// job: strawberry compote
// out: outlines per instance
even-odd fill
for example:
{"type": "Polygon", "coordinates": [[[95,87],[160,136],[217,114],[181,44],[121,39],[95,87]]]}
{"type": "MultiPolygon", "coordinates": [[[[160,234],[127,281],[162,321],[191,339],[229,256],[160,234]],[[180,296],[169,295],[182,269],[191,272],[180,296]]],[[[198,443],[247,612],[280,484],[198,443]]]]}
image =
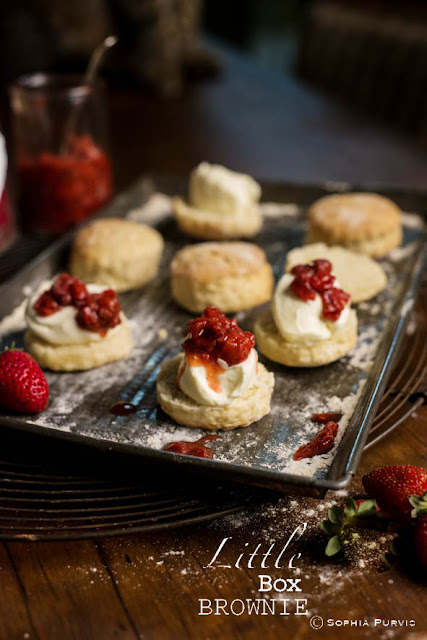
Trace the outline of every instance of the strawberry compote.
{"type": "Polygon", "coordinates": [[[236,365],[246,360],[251,350],[255,345],[255,337],[251,332],[243,331],[237,324],[235,319],[230,320],[219,310],[214,307],[209,307],[204,310],[203,315],[188,322],[188,337],[182,345],[187,356],[195,356],[201,360],[216,362],[220,359],[224,361],[230,366],[236,365]]]}
{"type": "Polygon", "coordinates": [[[328,421],[325,425],[315,437],[313,440],[299,447],[294,456],[294,460],[298,461],[304,458],[309,458],[318,455],[324,454],[330,451],[334,445],[335,440],[338,430],[338,424],[333,421],[328,421]]]}
{"type": "Polygon", "coordinates": [[[104,336],[108,329],[115,327],[121,322],[120,315],[121,307],[115,291],[109,288],[99,293],[89,293],[85,284],[77,278],[68,274],[61,274],[47,291],[43,292],[34,304],[34,308],[39,316],[49,316],[57,312],[66,306],[73,306],[76,310],[76,322],[80,328],[99,333],[104,336]]]}
{"type": "Polygon", "coordinates": [[[314,260],[312,264],[301,265],[297,265],[290,271],[295,277],[290,286],[291,291],[303,301],[315,300],[316,294],[319,294],[322,300],[323,315],[326,320],[333,321],[338,321],[342,311],[350,299],[350,295],[342,290],[334,286],[335,278],[331,273],[332,267],[331,263],[327,260],[314,260]]]}
{"type": "Polygon", "coordinates": [[[112,195],[112,173],[109,159],[100,147],[96,145],[90,136],[75,136],[71,139],[68,151],[62,155],[49,152],[40,153],[37,157],[22,159],[19,164],[22,206],[25,226],[31,230],[59,233],[78,223],[109,201],[112,195]]]}
{"type": "Polygon", "coordinates": [[[207,446],[205,442],[218,440],[219,436],[217,435],[207,435],[194,442],[188,441],[178,441],[169,443],[164,446],[163,450],[175,453],[209,459],[213,459],[214,452],[211,447],[207,446]]]}

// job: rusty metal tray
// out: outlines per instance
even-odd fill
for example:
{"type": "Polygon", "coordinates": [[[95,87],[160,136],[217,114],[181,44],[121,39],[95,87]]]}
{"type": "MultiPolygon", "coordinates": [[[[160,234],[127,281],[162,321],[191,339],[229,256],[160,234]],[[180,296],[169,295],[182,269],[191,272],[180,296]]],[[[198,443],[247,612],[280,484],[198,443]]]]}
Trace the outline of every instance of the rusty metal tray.
{"type": "MultiPolygon", "coordinates": [[[[382,262],[388,276],[388,287],[372,301],[358,305],[359,335],[357,347],[340,361],[321,368],[304,370],[283,367],[260,358],[275,375],[276,382],[271,414],[249,427],[219,433],[221,438],[214,443],[215,455],[212,461],[162,451],[162,445],[177,439],[194,440],[204,435],[204,431],[178,426],[160,410],[156,402],[155,383],[161,362],[179,352],[183,329],[191,316],[176,305],[169,296],[168,266],[174,253],[191,240],[179,232],[167,210],[141,209],[137,216],[158,228],[165,238],[166,247],[158,277],[144,288],[120,296],[124,311],[132,322],[135,346],[129,358],[88,372],[47,374],[51,392],[51,402],[44,414],[32,417],[0,413],[0,425],[55,437],[107,450],[137,455],[158,474],[167,466],[170,475],[171,470],[210,475],[217,480],[233,480],[283,491],[291,491],[320,497],[329,489],[337,490],[346,486],[355,471],[409,317],[425,257],[425,232],[421,218],[414,213],[424,213],[427,194],[388,193],[405,209],[403,246],[382,262]],[[313,411],[338,410],[344,413],[336,445],[330,454],[295,463],[291,457],[299,445],[312,438],[319,428],[309,420],[313,411]],[[139,405],[136,413],[125,417],[113,416],[108,409],[119,399],[139,405]]],[[[316,198],[341,186],[328,185],[321,187],[264,183],[263,188],[265,225],[254,241],[265,249],[277,279],[282,274],[287,250],[302,244],[305,230],[305,207],[316,198]]],[[[66,268],[69,247],[75,231],[57,241],[0,287],[1,310],[0,319],[8,316],[22,303],[29,289],[66,268]]],[[[141,205],[155,192],[172,195],[185,193],[186,184],[184,179],[158,176],[143,178],[102,212],[102,216],[124,216],[141,205]]],[[[251,328],[260,308],[237,314],[239,323],[245,330],[251,328]]],[[[22,346],[23,331],[12,331],[0,337],[1,347],[12,342],[22,346]]]]}

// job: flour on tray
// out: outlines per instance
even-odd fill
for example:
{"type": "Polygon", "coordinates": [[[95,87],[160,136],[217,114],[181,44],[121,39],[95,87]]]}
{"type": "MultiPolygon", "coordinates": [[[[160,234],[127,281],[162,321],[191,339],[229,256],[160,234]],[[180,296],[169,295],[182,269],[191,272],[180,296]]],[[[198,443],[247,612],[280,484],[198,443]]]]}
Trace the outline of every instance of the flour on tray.
{"type": "Polygon", "coordinates": [[[164,194],[155,192],[150,196],[147,202],[137,208],[130,210],[126,216],[127,219],[135,222],[149,224],[155,224],[170,216],[172,211],[172,207],[171,198],[164,194]]]}

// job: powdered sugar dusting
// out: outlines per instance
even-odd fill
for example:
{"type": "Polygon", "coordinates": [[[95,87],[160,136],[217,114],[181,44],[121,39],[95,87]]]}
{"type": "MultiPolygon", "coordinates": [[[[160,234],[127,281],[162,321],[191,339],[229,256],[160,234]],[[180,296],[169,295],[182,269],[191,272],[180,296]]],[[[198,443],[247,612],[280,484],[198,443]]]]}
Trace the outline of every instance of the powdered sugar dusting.
{"type": "Polygon", "coordinates": [[[27,301],[25,298],[12,312],[3,318],[0,322],[0,336],[6,336],[6,335],[24,330],[26,325],[25,320],[25,312],[27,301]]]}
{"type": "Polygon", "coordinates": [[[127,219],[131,221],[148,224],[155,224],[170,216],[172,212],[172,202],[170,197],[162,193],[155,192],[150,196],[146,203],[134,209],[130,210],[126,216],[127,219]]]}
{"type": "Polygon", "coordinates": [[[260,205],[260,209],[263,215],[266,217],[272,218],[286,216],[296,216],[300,213],[300,208],[297,204],[293,203],[283,203],[265,202],[261,202],[260,205]]]}

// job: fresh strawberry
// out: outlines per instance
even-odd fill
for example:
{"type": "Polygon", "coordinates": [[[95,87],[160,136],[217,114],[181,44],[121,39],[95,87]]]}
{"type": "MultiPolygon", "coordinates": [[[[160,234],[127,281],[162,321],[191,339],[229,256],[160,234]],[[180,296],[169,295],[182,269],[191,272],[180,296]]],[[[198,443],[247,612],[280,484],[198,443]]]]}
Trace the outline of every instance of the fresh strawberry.
{"type": "Polygon", "coordinates": [[[0,408],[26,413],[39,413],[47,407],[49,398],[49,388],[43,372],[33,357],[21,350],[15,349],[9,349],[0,354],[0,408]]]}
{"type": "Polygon", "coordinates": [[[410,496],[409,501],[414,508],[411,513],[412,517],[416,518],[415,525],[414,540],[417,557],[423,569],[427,570],[427,492],[425,492],[423,496],[410,496]]]}
{"type": "Polygon", "coordinates": [[[427,491],[427,469],[409,465],[398,465],[396,466],[389,466],[375,470],[364,476],[362,480],[364,487],[369,496],[375,498],[382,509],[388,512],[393,516],[403,520],[409,520],[411,512],[411,505],[408,498],[412,495],[420,496],[427,491]]]}

